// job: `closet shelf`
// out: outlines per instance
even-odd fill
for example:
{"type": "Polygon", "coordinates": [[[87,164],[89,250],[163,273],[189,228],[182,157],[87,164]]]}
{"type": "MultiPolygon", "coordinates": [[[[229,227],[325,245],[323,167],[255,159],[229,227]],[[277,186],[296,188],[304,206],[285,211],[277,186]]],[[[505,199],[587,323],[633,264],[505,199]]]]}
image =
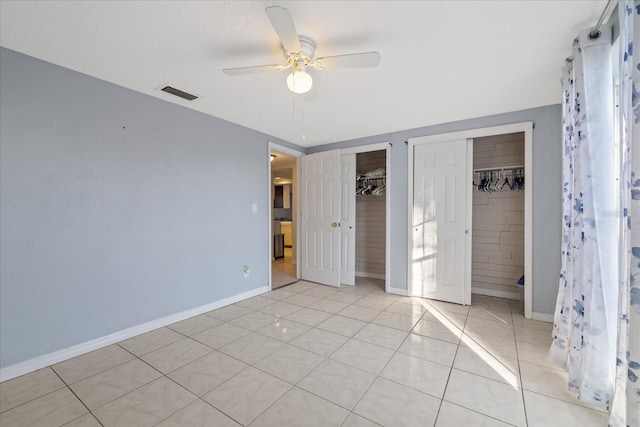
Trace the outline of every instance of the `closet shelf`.
{"type": "Polygon", "coordinates": [[[357,177],[357,181],[362,181],[364,182],[374,180],[382,180],[386,179],[386,176],[371,177],[367,177],[363,176],[361,177],[357,177]]]}
{"type": "Polygon", "coordinates": [[[475,169],[474,168],[473,173],[480,172],[501,171],[519,169],[523,169],[526,167],[523,165],[517,165],[513,166],[505,166],[489,168],[481,168],[475,169]]]}

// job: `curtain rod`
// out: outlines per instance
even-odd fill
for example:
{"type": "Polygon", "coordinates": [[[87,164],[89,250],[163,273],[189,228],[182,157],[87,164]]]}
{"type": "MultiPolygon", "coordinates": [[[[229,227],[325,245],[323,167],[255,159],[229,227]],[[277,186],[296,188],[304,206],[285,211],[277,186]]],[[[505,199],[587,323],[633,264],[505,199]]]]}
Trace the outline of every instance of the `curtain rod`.
{"type": "Polygon", "coordinates": [[[592,31],[588,34],[590,39],[595,40],[599,38],[601,34],[599,30],[604,21],[609,15],[610,9],[614,2],[613,0],[608,0],[608,1],[600,17],[592,31]]]}

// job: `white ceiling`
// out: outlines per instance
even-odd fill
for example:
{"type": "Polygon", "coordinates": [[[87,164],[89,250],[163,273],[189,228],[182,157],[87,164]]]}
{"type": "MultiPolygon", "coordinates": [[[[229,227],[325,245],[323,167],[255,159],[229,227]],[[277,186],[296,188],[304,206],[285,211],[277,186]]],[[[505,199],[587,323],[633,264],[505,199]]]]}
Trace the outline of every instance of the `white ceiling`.
{"type": "Polygon", "coordinates": [[[571,54],[572,41],[579,31],[595,24],[606,1],[277,1],[9,1],[0,1],[0,45],[143,93],[191,108],[305,146],[311,146],[383,133],[552,104],[561,102],[559,80],[564,58],[571,54]],[[231,77],[222,74],[222,68],[284,63],[278,39],[263,9],[274,4],[286,7],[291,12],[299,34],[315,40],[317,57],[378,50],[383,58],[377,69],[311,70],[315,87],[304,103],[304,135],[302,96],[296,96],[295,119],[292,93],[286,88],[286,71],[231,77]],[[190,103],[156,90],[166,84],[203,97],[190,103]]]}

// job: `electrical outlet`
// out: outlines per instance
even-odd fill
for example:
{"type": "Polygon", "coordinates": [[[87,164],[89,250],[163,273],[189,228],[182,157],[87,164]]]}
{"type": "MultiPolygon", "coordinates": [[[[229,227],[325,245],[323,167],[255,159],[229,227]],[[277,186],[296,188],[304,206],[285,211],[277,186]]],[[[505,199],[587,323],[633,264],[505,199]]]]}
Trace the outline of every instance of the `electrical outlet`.
{"type": "Polygon", "coordinates": [[[249,278],[250,272],[251,272],[251,268],[247,265],[245,265],[243,270],[244,278],[249,278]]]}

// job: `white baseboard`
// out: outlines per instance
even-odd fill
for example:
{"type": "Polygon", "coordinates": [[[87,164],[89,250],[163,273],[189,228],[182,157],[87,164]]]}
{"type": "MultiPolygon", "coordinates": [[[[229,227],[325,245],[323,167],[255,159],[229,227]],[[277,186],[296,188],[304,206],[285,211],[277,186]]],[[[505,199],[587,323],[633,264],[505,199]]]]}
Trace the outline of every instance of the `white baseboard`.
{"type": "Polygon", "coordinates": [[[388,289],[388,293],[393,294],[404,296],[406,296],[408,295],[408,291],[405,289],[404,289],[389,287],[388,289]]]}
{"type": "Polygon", "coordinates": [[[360,277],[369,278],[380,279],[385,280],[385,275],[383,274],[371,273],[355,271],[355,276],[360,277]]]}
{"type": "Polygon", "coordinates": [[[138,325],[98,338],[21,362],[0,369],[0,382],[8,380],[69,359],[156,329],[222,307],[269,291],[269,287],[265,286],[201,306],[138,325]]]}
{"type": "Polygon", "coordinates": [[[504,298],[514,300],[520,300],[520,295],[519,291],[513,292],[493,290],[484,288],[472,287],[472,294],[476,294],[495,297],[504,298]]]}
{"type": "Polygon", "coordinates": [[[552,314],[536,312],[532,312],[532,319],[535,320],[548,322],[553,323],[554,319],[554,315],[552,314]]]}

